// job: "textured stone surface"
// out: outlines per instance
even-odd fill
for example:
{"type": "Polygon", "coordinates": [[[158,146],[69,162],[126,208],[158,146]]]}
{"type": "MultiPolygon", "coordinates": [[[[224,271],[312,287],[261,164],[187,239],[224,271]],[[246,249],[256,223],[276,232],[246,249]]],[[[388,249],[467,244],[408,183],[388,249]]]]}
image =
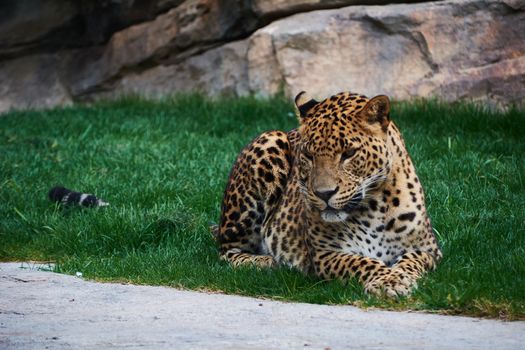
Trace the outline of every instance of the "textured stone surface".
{"type": "MultiPolygon", "coordinates": [[[[22,51],[52,43],[53,41],[53,35],[57,36],[62,29],[71,30],[71,23],[79,13],[78,7],[72,2],[61,2],[53,0],[44,0],[38,1],[24,0],[14,1],[10,0],[0,3],[0,57],[5,56],[13,56],[22,51]]],[[[65,39],[63,34],[61,39],[65,39]]]]}
{"type": "Polygon", "coordinates": [[[1,0],[0,5],[0,59],[4,57],[13,58],[21,55],[55,51],[70,48],[86,47],[105,43],[113,33],[135,23],[153,19],[159,14],[179,5],[184,0],[103,0],[81,1],[47,0],[1,0]]]}
{"type": "MultiPolygon", "coordinates": [[[[242,8],[234,2],[211,0],[188,0],[177,7],[151,21],[132,26],[114,34],[104,50],[100,58],[81,67],[81,73],[73,78],[72,93],[77,96],[88,94],[94,91],[112,90],[114,81],[129,72],[134,73],[133,68],[138,67],[139,72],[145,67],[156,67],[181,61],[181,57],[190,56],[196,52],[201,52],[220,43],[230,40],[242,34],[244,29],[238,27],[242,19],[242,8]]],[[[187,85],[186,81],[178,85],[187,85]]]]}
{"type": "Polygon", "coordinates": [[[138,94],[150,97],[162,97],[168,92],[200,92],[213,95],[218,95],[222,94],[239,96],[248,94],[246,62],[247,41],[240,41],[227,44],[215,49],[211,49],[199,55],[193,56],[178,64],[168,65],[159,65],[141,72],[129,73],[115,83],[111,91],[107,91],[107,95],[99,94],[99,96],[111,97],[120,94],[138,94]]]}
{"type": "Polygon", "coordinates": [[[252,10],[258,18],[266,19],[270,19],[282,16],[301,12],[317,10],[323,9],[338,8],[355,5],[384,5],[396,3],[408,3],[425,2],[421,0],[253,0],[249,2],[252,10]]]}
{"type": "MultiPolygon", "coordinates": [[[[46,23],[41,34],[30,30],[25,44],[18,29],[9,34],[6,29],[15,28],[12,21],[0,22],[0,112],[13,108],[43,107],[117,96],[130,93],[159,96],[180,92],[197,91],[213,95],[228,94],[238,96],[249,94],[266,96],[283,91],[290,97],[303,89],[320,98],[339,91],[352,90],[370,95],[386,94],[398,100],[434,96],[450,101],[469,99],[494,106],[525,105],[525,0],[457,0],[408,4],[370,5],[388,2],[380,0],[256,0],[235,2],[222,0],[159,0],[147,3],[117,0],[106,3],[112,6],[100,35],[83,33],[77,47],[67,45],[60,50],[46,44],[65,37],[53,25],[63,29],[99,11],[100,4],[91,9],[63,7],[65,14],[55,21],[52,12],[42,12],[46,23]],[[142,22],[117,31],[109,37],[106,32],[126,23],[142,22]],[[5,58],[19,48],[25,55],[5,58]],[[352,6],[360,3],[369,4],[365,6],[352,6]]],[[[96,22],[87,28],[98,28],[96,22]]],[[[32,0],[22,0],[20,6],[32,0]]]]}
{"type": "Polygon", "coordinates": [[[5,349],[154,349],[344,349],[466,349],[521,349],[525,341],[525,322],[504,322],[471,318],[400,312],[366,311],[349,306],[334,306],[279,302],[260,299],[185,291],[168,288],[89,282],[75,277],[33,270],[30,265],[15,263],[2,263],[0,267],[0,348],[5,349]]]}
{"type": "MultiPolygon", "coordinates": [[[[525,57],[525,12],[514,9],[503,2],[485,1],[464,1],[460,2],[443,2],[413,5],[396,5],[377,7],[347,7],[342,9],[301,14],[273,23],[255,33],[252,38],[266,37],[259,46],[250,48],[266,56],[272,49],[279,68],[274,70],[280,77],[272,79],[283,81],[287,93],[292,94],[306,89],[314,95],[325,96],[330,93],[350,89],[371,95],[384,93],[399,99],[406,99],[418,96],[426,97],[436,95],[452,101],[461,98],[485,99],[490,98],[493,102],[506,101],[520,102],[525,96],[523,61],[525,57]],[[269,48],[268,42],[274,46],[269,48]]],[[[256,81],[249,81],[253,91],[261,85],[256,81]]]]}
{"type": "Polygon", "coordinates": [[[525,96],[525,13],[512,3],[478,0],[474,1],[431,3],[414,5],[361,6],[299,14],[273,23],[257,31],[249,38],[235,44],[239,48],[234,55],[230,55],[232,44],[190,58],[180,63],[165,67],[156,67],[133,76],[133,81],[125,77],[112,93],[135,92],[196,90],[212,94],[223,93],[267,95],[277,93],[282,87],[287,95],[293,95],[302,90],[307,90],[313,95],[322,98],[330,94],[349,89],[371,95],[386,94],[398,99],[437,96],[449,101],[461,99],[479,100],[496,106],[511,103],[522,103],[525,96]],[[220,69],[225,62],[230,63],[226,69],[220,69]]]}
{"type": "Polygon", "coordinates": [[[73,100],[68,91],[67,87],[62,78],[62,73],[68,59],[67,55],[40,54],[2,62],[0,66],[0,112],[7,111],[11,109],[29,109],[48,108],[56,106],[62,106],[71,104],[73,100]]]}

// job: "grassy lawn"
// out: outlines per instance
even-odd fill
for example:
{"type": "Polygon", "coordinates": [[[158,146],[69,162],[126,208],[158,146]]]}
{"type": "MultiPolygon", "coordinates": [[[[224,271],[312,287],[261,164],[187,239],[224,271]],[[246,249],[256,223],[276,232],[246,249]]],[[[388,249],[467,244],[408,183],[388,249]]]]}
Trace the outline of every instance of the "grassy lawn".
{"type": "Polygon", "coordinates": [[[57,262],[57,271],[73,274],[79,270],[88,279],[181,287],[313,303],[346,304],[514,319],[525,319],[525,113],[512,111],[502,114],[485,112],[468,105],[445,105],[434,102],[402,103],[393,105],[392,117],[401,128],[427,194],[428,209],[443,250],[444,258],[438,269],[422,280],[417,291],[409,298],[397,301],[386,301],[366,296],[357,282],[328,282],[284,268],[274,270],[234,269],[219,260],[216,247],[207,228],[210,221],[218,222],[219,205],[230,167],[238,151],[261,131],[272,129],[292,129],[296,124],[291,103],[280,98],[264,102],[250,98],[214,101],[195,96],[157,102],[134,99],[39,112],[14,112],[0,117],[0,261],[44,260],[57,262]],[[112,204],[108,207],[93,209],[73,208],[63,209],[47,200],[48,189],[57,184],[95,194],[112,204]]]}

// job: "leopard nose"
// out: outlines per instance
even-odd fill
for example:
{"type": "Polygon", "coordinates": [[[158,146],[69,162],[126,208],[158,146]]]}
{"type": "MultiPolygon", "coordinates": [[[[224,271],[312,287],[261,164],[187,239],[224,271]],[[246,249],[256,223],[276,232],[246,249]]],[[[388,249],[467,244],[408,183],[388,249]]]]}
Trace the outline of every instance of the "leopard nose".
{"type": "Polygon", "coordinates": [[[318,191],[314,191],[315,195],[327,203],[334,194],[338,192],[339,187],[336,187],[336,188],[332,190],[318,191]]]}

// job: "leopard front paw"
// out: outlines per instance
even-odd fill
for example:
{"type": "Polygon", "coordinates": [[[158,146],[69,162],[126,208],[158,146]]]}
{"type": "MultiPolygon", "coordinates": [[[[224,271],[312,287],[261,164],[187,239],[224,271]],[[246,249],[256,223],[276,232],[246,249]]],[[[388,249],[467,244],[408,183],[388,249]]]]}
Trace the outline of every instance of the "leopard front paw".
{"type": "Polygon", "coordinates": [[[371,279],[365,283],[365,290],[367,293],[379,296],[383,295],[392,298],[409,295],[416,286],[416,281],[410,276],[400,269],[390,269],[388,273],[371,279]]]}
{"type": "Polygon", "coordinates": [[[238,248],[232,248],[226,252],[221,255],[221,258],[230,262],[233,267],[248,266],[254,266],[258,268],[269,268],[276,267],[277,263],[273,257],[269,255],[257,255],[249,253],[244,253],[238,248]]]}
{"type": "Polygon", "coordinates": [[[254,262],[255,265],[259,268],[274,268],[278,266],[277,262],[276,261],[272,256],[267,255],[263,255],[261,256],[257,256],[254,262]]]}

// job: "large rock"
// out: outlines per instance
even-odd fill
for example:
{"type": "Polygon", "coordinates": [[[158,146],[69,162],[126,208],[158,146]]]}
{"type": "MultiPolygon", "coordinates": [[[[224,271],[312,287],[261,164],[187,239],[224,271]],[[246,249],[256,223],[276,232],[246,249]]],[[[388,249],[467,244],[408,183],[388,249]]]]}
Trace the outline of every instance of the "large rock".
{"type": "MultiPolygon", "coordinates": [[[[300,12],[364,3],[379,4],[389,2],[384,0],[293,0],[289,1],[277,0],[255,0],[244,2],[237,2],[221,0],[186,0],[176,7],[150,21],[132,26],[114,34],[105,48],[101,57],[82,66],[78,75],[72,77],[72,92],[75,96],[88,97],[93,93],[104,93],[114,90],[120,77],[130,74],[136,77],[144,70],[153,67],[154,72],[163,71],[181,71],[180,67],[164,68],[201,52],[214,49],[217,45],[224,45],[233,40],[247,36],[258,28],[260,24],[272,19],[300,12]]],[[[148,90],[159,90],[158,88],[145,86],[157,73],[145,72],[144,76],[145,82],[138,84],[148,90]]],[[[193,87],[184,83],[169,83],[169,87],[183,86],[183,90],[193,87]]],[[[182,66],[193,65],[190,63],[182,63],[182,66]]],[[[217,90],[213,86],[211,90],[217,90]]]]}
{"type": "Polygon", "coordinates": [[[68,2],[52,0],[11,0],[0,3],[0,58],[5,57],[14,57],[21,52],[30,50],[39,47],[52,45],[56,43],[54,38],[59,37],[63,41],[67,41],[67,35],[71,33],[72,29],[71,24],[79,13],[79,9],[74,2],[68,2]]]}
{"type": "Polygon", "coordinates": [[[338,8],[349,6],[362,5],[383,5],[395,3],[407,3],[424,2],[424,0],[253,0],[249,2],[252,10],[256,17],[262,19],[263,22],[292,14],[309,11],[338,8]]]}
{"type": "MultiPolygon", "coordinates": [[[[523,86],[516,91],[502,91],[497,85],[498,78],[510,85],[509,80],[522,83],[525,72],[523,65],[525,50],[525,12],[515,10],[502,2],[480,1],[466,1],[414,5],[399,5],[379,7],[348,7],[344,9],[302,14],[272,24],[256,33],[254,37],[269,37],[276,59],[286,92],[292,94],[301,90],[308,90],[315,96],[350,89],[371,95],[384,93],[403,100],[413,97],[437,95],[452,100],[464,97],[506,99],[525,98],[525,90],[523,86]]],[[[260,89],[260,82],[250,81],[251,91],[277,92],[260,89]]],[[[262,55],[268,55],[268,45],[262,45],[251,49],[261,51],[262,55]]]]}
{"type": "Polygon", "coordinates": [[[229,95],[240,96],[249,94],[246,55],[248,42],[244,40],[224,45],[219,48],[209,50],[203,53],[184,60],[180,64],[168,65],[159,65],[147,70],[128,74],[114,83],[112,90],[96,94],[96,97],[114,97],[120,95],[141,95],[154,98],[159,98],[175,92],[200,92],[212,95],[229,95]]]}
{"type": "Polygon", "coordinates": [[[6,111],[13,109],[32,109],[47,108],[67,105],[72,103],[73,99],[68,90],[67,85],[63,82],[62,74],[64,67],[68,62],[68,57],[64,55],[44,54],[40,55],[28,56],[21,58],[3,62],[0,66],[0,109],[0,113],[6,111]]]}
{"type": "MultiPolygon", "coordinates": [[[[250,49],[259,52],[263,57],[273,51],[278,69],[273,69],[280,77],[288,94],[292,94],[302,90],[309,90],[315,96],[350,89],[371,95],[384,93],[399,99],[436,95],[451,100],[462,98],[487,99],[497,102],[521,102],[525,97],[525,87],[523,83],[525,75],[525,11],[513,2],[475,0],[471,1],[442,2],[413,5],[396,5],[376,7],[349,7],[342,9],[301,14],[273,23],[254,34],[252,41],[256,43],[256,38],[268,37],[258,42],[271,42],[273,45],[256,45],[250,49]]],[[[275,93],[275,84],[272,90],[265,89],[267,82],[251,80],[249,85],[252,92],[275,93]]]]}
{"type": "Polygon", "coordinates": [[[133,76],[137,71],[141,71],[146,67],[156,67],[181,61],[183,58],[238,38],[255,28],[255,22],[243,17],[244,8],[231,1],[215,0],[187,0],[179,6],[159,16],[155,20],[132,26],[114,34],[104,50],[100,58],[81,67],[80,73],[72,78],[72,93],[77,96],[87,95],[96,92],[112,90],[115,80],[130,72],[133,76]]]}
{"type": "Polygon", "coordinates": [[[46,52],[53,52],[67,48],[86,47],[106,43],[113,33],[133,24],[153,19],[159,14],[179,5],[184,0],[103,0],[81,1],[47,0],[1,0],[0,5],[0,59],[17,57],[23,55],[46,52]]]}
{"type": "Polygon", "coordinates": [[[299,14],[273,23],[257,31],[249,38],[234,45],[230,44],[186,59],[176,64],[156,67],[128,75],[115,84],[111,94],[134,92],[161,95],[168,92],[197,90],[208,94],[233,93],[237,95],[252,94],[267,96],[277,93],[282,89],[289,96],[306,89],[314,96],[323,97],[329,94],[349,89],[370,95],[385,94],[401,100],[417,97],[440,97],[450,101],[466,99],[487,101],[493,105],[520,104],[525,98],[525,13],[522,2],[471,0],[466,1],[429,3],[414,5],[361,6],[299,14]]]}
{"type": "MultiPolygon", "coordinates": [[[[228,94],[238,96],[253,94],[264,97],[281,92],[291,96],[304,89],[321,98],[332,93],[349,89],[370,95],[386,94],[398,99],[435,96],[450,101],[465,99],[483,101],[494,105],[523,104],[525,94],[525,0],[464,0],[376,6],[345,6],[360,3],[375,4],[387,2],[383,0],[254,0],[233,2],[224,0],[157,0],[149,2],[129,0],[109,0],[83,4],[117,6],[100,18],[111,18],[112,28],[118,23],[138,23],[119,30],[110,36],[92,34],[81,36],[76,46],[68,44],[61,50],[38,46],[43,41],[59,43],[65,32],[58,30],[100,10],[65,6],[56,13],[65,12],[53,22],[53,12],[45,12],[39,20],[47,19],[42,32],[29,31],[27,43],[19,33],[21,29],[8,20],[0,24],[0,97],[0,112],[13,108],[44,107],[133,93],[156,97],[181,92],[199,91],[211,95],[228,94]],[[17,49],[24,53],[24,57],[9,57],[17,49]],[[13,28],[12,34],[1,31],[6,28],[13,28]],[[273,22],[255,31],[268,20],[273,22]],[[291,12],[306,12],[288,16],[291,12]]],[[[88,26],[96,33],[97,24],[88,26]]],[[[44,0],[52,4],[59,0],[44,0]]],[[[35,0],[21,0],[21,4],[35,0]]]]}

